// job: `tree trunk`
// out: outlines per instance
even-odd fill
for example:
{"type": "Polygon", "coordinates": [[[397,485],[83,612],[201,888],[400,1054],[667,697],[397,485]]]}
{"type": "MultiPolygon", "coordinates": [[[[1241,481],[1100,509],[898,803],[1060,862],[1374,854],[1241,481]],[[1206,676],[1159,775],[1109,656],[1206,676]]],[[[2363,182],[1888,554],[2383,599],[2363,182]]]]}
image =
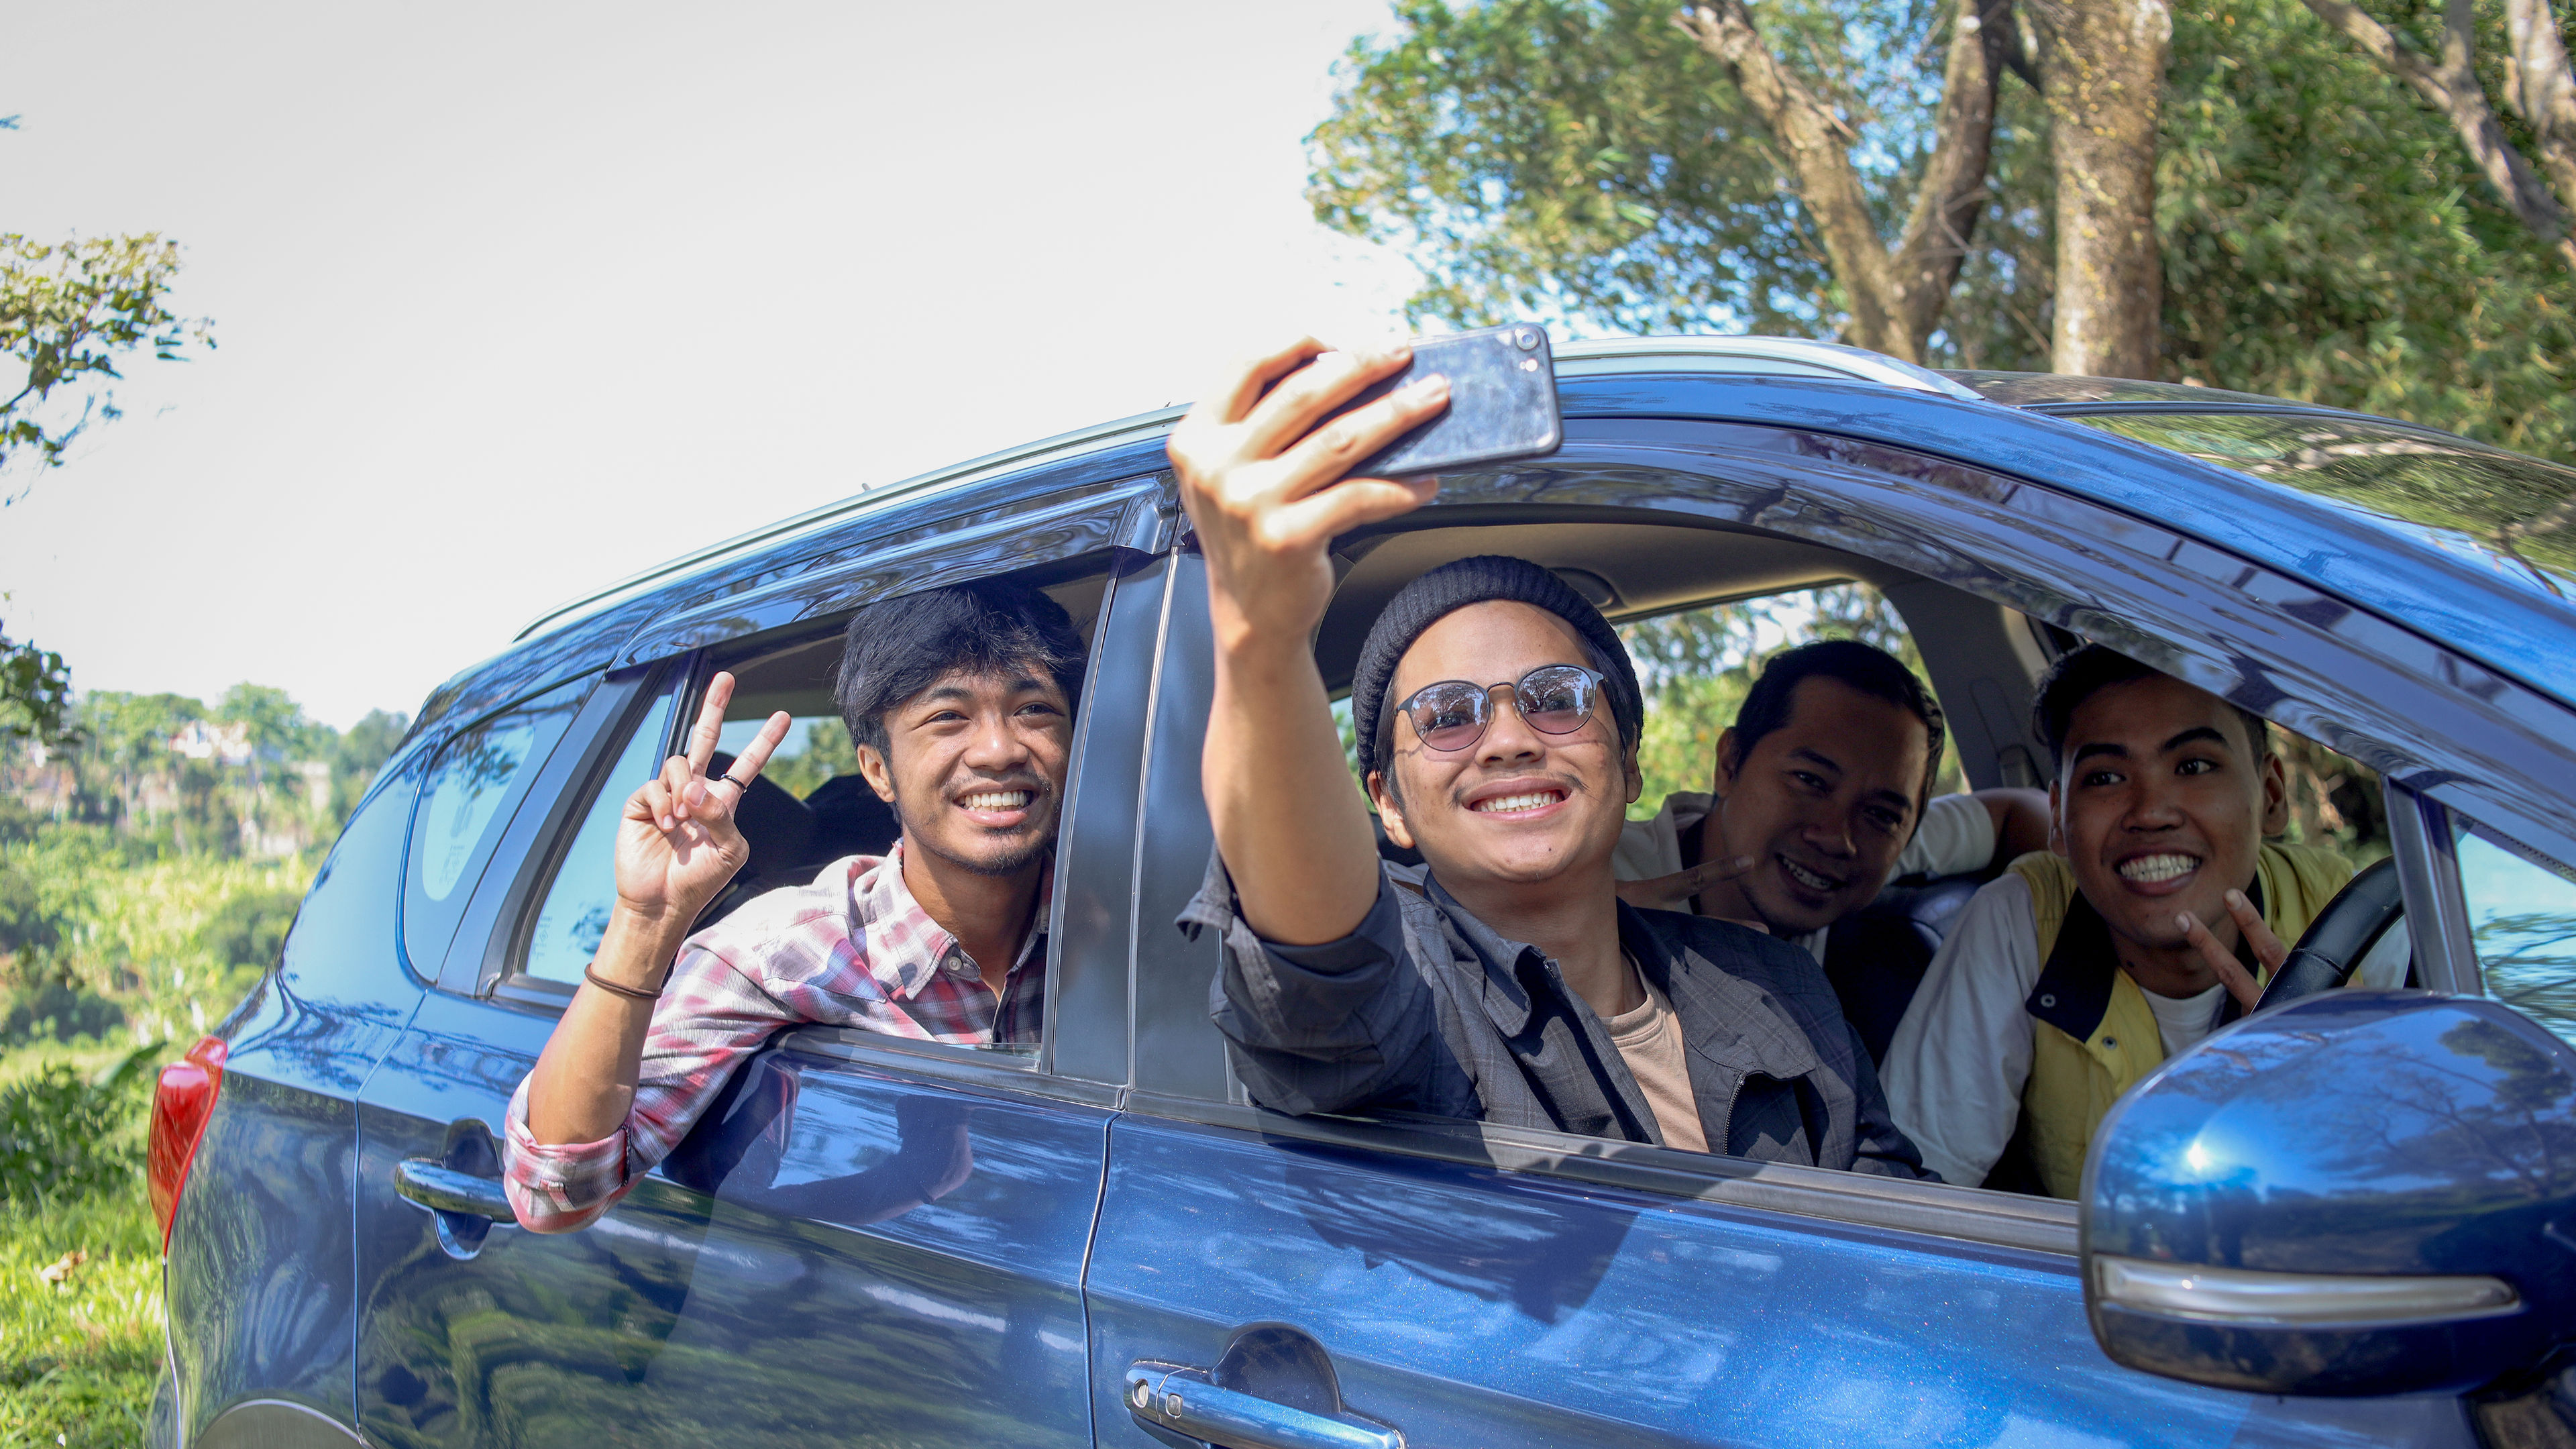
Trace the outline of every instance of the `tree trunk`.
{"type": "Polygon", "coordinates": [[[2010,0],[1958,0],[1932,157],[1905,230],[1892,252],[1884,243],[1849,151],[1857,136],[1833,107],[1769,52],[1742,0],[1704,0],[1680,11],[1674,22],[1729,68],[1739,88],[1786,154],[1801,202],[1813,218],[1851,312],[1844,342],[1919,363],[1964,262],[1971,233],[1987,202],[1986,176],[1992,141],[1997,88],[2010,42],[2010,0]]]}
{"type": "Polygon", "coordinates": [[[2153,379],[2160,369],[2161,262],[2154,222],[2156,158],[2161,91],[2172,30],[2168,0],[2023,0],[2039,39],[2037,63],[2052,124],[2052,155],[2057,194],[2055,287],[2052,368],[2059,373],[2153,379]]]}

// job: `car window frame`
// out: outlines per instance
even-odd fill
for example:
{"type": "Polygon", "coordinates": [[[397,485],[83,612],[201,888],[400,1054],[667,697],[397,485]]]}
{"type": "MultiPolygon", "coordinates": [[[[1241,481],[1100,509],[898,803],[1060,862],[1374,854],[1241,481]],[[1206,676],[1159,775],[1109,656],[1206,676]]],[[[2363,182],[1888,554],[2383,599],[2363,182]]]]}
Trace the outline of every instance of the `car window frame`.
{"type": "MultiPolygon", "coordinates": [[[[577,988],[524,975],[525,944],[554,876],[637,720],[666,694],[673,701],[669,747],[678,750],[722,662],[844,627],[848,614],[863,602],[974,579],[1011,576],[1105,579],[1077,716],[1066,807],[1068,822],[1081,807],[1085,762],[1096,752],[1141,754],[1137,724],[1115,706],[1136,694],[1099,647],[1118,611],[1122,582],[1159,565],[1178,502],[1167,472],[1064,490],[1032,489],[1021,508],[992,508],[967,524],[892,518],[893,557],[870,549],[850,550],[846,569],[791,571],[792,585],[767,589],[724,621],[739,632],[723,634],[706,603],[689,604],[644,627],[617,654],[631,661],[643,639],[696,644],[684,652],[618,668],[609,676],[627,691],[583,736],[578,758],[553,771],[551,800],[543,812],[522,809],[511,830],[524,836],[518,867],[506,885],[486,879],[489,906],[479,899],[459,933],[480,924],[473,961],[453,946],[443,989],[540,1015],[560,1016],[577,988]],[[867,582],[863,597],[854,597],[853,577],[867,582]]],[[[1050,916],[1046,1024],[1038,1053],[1022,1065],[978,1049],[816,1024],[780,1032],[771,1045],[860,1067],[1099,1106],[1113,1106],[1124,1085],[1060,1073],[1053,1060],[1055,1045],[1077,1003],[1062,1003],[1065,893],[1057,890],[1050,916]]],[[[1158,602],[1136,668],[1150,673],[1163,625],[1158,602]]],[[[1126,1061],[1124,991],[1114,997],[1117,1060],[1126,1061]]],[[[1108,845],[1121,857],[1132,857],[1132,835],[1123,831],[1108,845]]]]}
{"type": "MultiPolygon", "coordinates": [[[[1568,449],[1537,470],[1496,469],[1445,479],[1438,502],[1383,529],[1626,519],[1766,532],[1829,546],[2011,608],[2038,624],[2105,640],[2375,768],[2389,793],[2408,909],[2444,923],[2418,938],[2427,984],[2476,980],[2453,874],[2447,903],[2427,862],[2448,860],[2441,803],[2410,783],[2495,800],[2496,784],[2460,771],[2409,730],[2387,729],[2388,739],[2325,718],[2249,653],[2249,617],[2382,675],[2405,669],[2419,690],[2443,690],[2460,705],[2570,723],[2567,708],[2399,624],[2159,521],[2127,514],[2037,481],[1875,442],[1801,429],[1632,417],[1568,428],[1568,449]],[[1584,500],[1579,476],[1587,466],[1609,480],[1605,501],[1584,500]],[[2247,679],[2271,688],[2272,698],[2245,699],[2247,679]],[[1943,555],[1970,567],[1926,566],[1943,555]]],[[[1125,1110],[1294,1139],[1642,1187],[1660,1195],[2066,1258],[2075,1256],[2078,1204],[1970,1187],[1734,1159],[1548,1131],[1471,1123],[1287,1116],[1241,1103],[1130,1087],[1125,1110]]]]}
{"type": "Polygon", "coordinates": [[[528,844],[515,873],[496,893],[488,915],[495,927],[474,937],[481,949],[458,961],[455,990],[461,994],[548,1006],[558,1011],[569,1005],[575,987],[527,975],[524,968],[535,925],[563,863],[615,765],[633,739],[633,731],[667,698],[674,706],[666,725],[663,749],[675,753],[686,722],[679,710],[698,657],[693,653],[613,673],[602,684],[602,694],[614,687],[619,695],[604,700],[597,725],[557,776],[558,787],[546,807],[528,821],[523,831],[528,844]]]}
{"type": "Polygon", "coordinates": [[[436,987],[446,980],[460,945],[483,919],[480,912],[497,867],[505,875],[514,849],[524,850],[524,840],[513,841],[513,829],[531,799],[538,799],[557,765],[593,725],[606,673],[595,669],[568,674],[531,689],[443,733],[434,744],[425,744],[407,819],[396,940],[405,969],[424,985],[436,987]],[[573,706],[573,716],[542,757],[522,763],[488,825],[493,841],[459,878],[453,919],[429,960],[421,960],[413,949],[412,932],[416,888],[414,851],[418,848],[422,811],[429,807],[431,780],[448,750],[464,736],[548,696],[588,680],[573,706]]]}

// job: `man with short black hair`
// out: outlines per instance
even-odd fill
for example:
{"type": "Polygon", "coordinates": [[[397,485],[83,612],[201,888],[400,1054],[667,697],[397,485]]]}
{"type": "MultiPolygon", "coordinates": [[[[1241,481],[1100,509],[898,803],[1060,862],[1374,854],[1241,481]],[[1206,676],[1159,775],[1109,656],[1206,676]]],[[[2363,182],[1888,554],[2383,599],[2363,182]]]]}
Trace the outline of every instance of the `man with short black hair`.
{"type": "Polygon", "coordinates": [[[689,929],[749,857],[733,811],[786,732],[789,716],[775,714],[723,775],[707,777],[734,680],[715,675],[687,755],[675,756],[626,802],[615,853],[617,903],[585,982],[510,1105],[504,1142],[505,1187],[521,1224],[539,1232],[584,1228],[676,1146],[721,1089],[733,1065],[785,1027],[819,1022],[953,1044],[1034,1047],[1041,1035],[1052,854],[1083,667],[1083,645],[1061,605],[1027,585],[991,580],[871,604],[850,621],[836,692],[864,779],[900,820],[902,835],[886,857],[845,857],[804,886],[769,891],[693,937],[689,929]]]}
{"type": "Polygon", "coordinates": [[[2328,850],[2266,841],[2287,826],[2285,778],[2261,717],[2097,644],[2061,657],[2037,693],[2033,721],[2055,764],[2050,851],[2025,856],[1963,908],[1893,1039],[1885,1072],[1898,1120],[1943,1178],[2075,1196],[2092,1130],[2113,1103],[2147,1073],[2259,1000],[2261,983],[2351,874],[2350,864],[2328,850]],[[2025,1150],[1998,1171],[2017,1132],[2025,1150]]]}
{"type": "Polygon", "coordinates": [[[1323,424],[1331,409],[1404,366],[1406,349],[1339,354],[1305,340],[1242,367],[1173,431],[1169,448],[1207,564],[1217,670],[1201,772],[1219,849],[1207,885],[1182,918],[1225,942],[1211,1009],[1254,1101],[1291,1113],[1400,1109],[1805,1164],[1917,1177],[1917,1157],[1891,1124],[1873,1073],[1816,962],[1798,949],[1732,923],[1633,908],[1618,900],[1611,864],[1626,806],[1643,786],[1634,761],[1643,705],[1627,653],[1600,612],[1547,570],[1519,558],[1464,558],[1414,579],[1383,610],[1362,650],[1350,697],[1369,788],[1390,839],[1419,851],[1428,869],[1418,894],[1387,874],[1348,778],[1310,637],[1333,591],[1332,538],[1422,504],[1437,484],[1342,477],[1354,462],[1446,406],[1445,379],[1420,381],[1323,424]]]}
{"type": "Polygon", "coordinates": [[[1759,925],[1824,961],[1831,926],[1869,904],[1889,881],[1911,875],[1948,876],[1993,868],[2046,843],[2046,795],[2039,790],[1999,788],[1968,794],[1930,795],[1946,739],[1944,716],[1927,686],[1896,657],[1866,642],[1839,638],[1802,645],[1770,658],[1715,748],[1712,791],[1668,795],[1656,817],[1627,824],[1616,861],[1621,897],[1636,905],[1688,911],[1759,925]]]}

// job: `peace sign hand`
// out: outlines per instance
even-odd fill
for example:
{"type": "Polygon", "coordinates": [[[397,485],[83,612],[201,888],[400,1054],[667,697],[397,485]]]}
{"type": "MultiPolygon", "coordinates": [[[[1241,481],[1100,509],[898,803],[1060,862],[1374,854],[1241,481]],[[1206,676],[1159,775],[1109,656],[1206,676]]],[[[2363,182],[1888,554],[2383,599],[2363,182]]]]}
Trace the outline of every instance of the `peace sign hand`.
{"type": "Polygon", "coordinates": [[[775,712],[737,757],[728,774],[710,779],[706,772],[717,746],[736,681],[721,671],[711,681],[686,754],[666,759],[659,775],[635,791],[624,805],[615,853],[615,883],[620,909],[659,935],[683,934],[747,861],[750,849],[733,818],[747,784],[757,777],[791,726],[789,714],[775,712]]]}
{"type": "MultiPolygon", "coordinates": [[[[2245,1013],[2251,1013],[2259,1004],[2263,988],[2227,948],[2221,945],[2205,924],[2186,912],[2176,916],[2176,923],[2245,1013]]],[[[2274,934],[2243,892],[2232,889],[2225,893],[2224,904],[2268,979],[2286,960],[2290,949],[2274,934]]]]}

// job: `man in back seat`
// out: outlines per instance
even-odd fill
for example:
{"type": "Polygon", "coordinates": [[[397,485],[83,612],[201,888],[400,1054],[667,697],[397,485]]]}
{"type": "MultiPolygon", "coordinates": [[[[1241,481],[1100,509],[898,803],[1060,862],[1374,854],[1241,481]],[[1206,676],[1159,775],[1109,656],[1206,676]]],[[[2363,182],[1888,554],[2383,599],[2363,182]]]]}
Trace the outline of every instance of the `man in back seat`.
{"type": "Polygon", "coordinates": [[[1625,826],[1615,861],[1622,898],[1637,906],[1693,912],[1758,925],[1824,961],[1830,927],[1869,904],[1889,880],[1912,875],[1946,876],[1983,871],[2046,845],[2047,796],[2039,790],[2000,788],[1969,794],[1930,795],[1944,746],[1945,718],[1927,687],[1895,656],[1858,640],[1826,640],[1794,648],[1769,660],[1715,750],[1712,792],[1668,795],[1656,817],[1625,826]]]}
{"type": "Polygon", "coordinates": [[[987,581],[902,597],[863,608],[850,622],[835,691],[867,784],[896,811],[902,834],[887,857],[850,856],[823,869],[811,884],[771,890],[692,937],[689,929],[749,857],[733,812],[786,732],[790,717],[775,714],[724,775],[707,777],[734,681],[715,675],[689,749],[627,800],[616,849],[617,904],[584,983],[510,1106],[504,1146],[505,1187],[520,1223],[537,1232],[584,1228],[675,1147],[722,1088],[731,1068],[781,1028],[818,1022],[954,1044],[1034,1046],[1040,1038],[1053,851],[1084,651],[1067,613],[1038,589],[987,581]]]}
{"type": "Polygon", "coordinates": [[[1884,1071],[1898,1120],[1945,1181],[2037,1189],[2064,1199],[2076,1195],[2091,1133],[2111,1104],[2150,1071],[2259,999],[2260,983],[2352,873],[2349,863],[2327,850],[2267,842],[2287,825],[2285,776],[2260,717],[2097,644],[2061,657],[2037,694],[2033,720],[2055,763],[2050,850],[2022,857],[1961,910],[1894,1037],[1884,1071]],[[2019,1127],[2028,1165],[1996,1171],[2019,1127]]]}

